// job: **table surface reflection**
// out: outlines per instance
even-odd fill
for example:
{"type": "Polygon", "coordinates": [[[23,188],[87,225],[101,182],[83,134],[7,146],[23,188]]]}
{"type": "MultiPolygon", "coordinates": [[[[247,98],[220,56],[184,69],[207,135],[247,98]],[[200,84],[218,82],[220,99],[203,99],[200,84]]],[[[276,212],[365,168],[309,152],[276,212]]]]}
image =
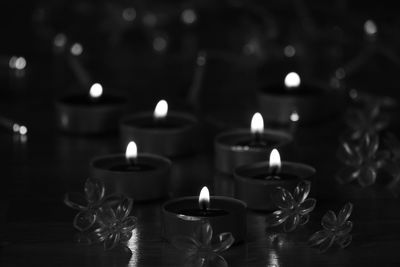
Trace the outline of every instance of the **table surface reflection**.
{"type": "MultiPolygon", "coordinates": [[[[0,266],[182,266],[185,261],[185,256],[161,238],[161,228],[160,207],[165,200],[134,204],[133,215],[138,217],[139,223],[128,245],[132,253],[121,248],[111,251],[103,251],[102,246],[87,246],[75,243],[72,222],[75,212],[63,204],[64,193],[71,191],[82,191],[84,182],[89,175],[88,164],[94,156],[122,152],[118,135],[91,137],[72,136],[60,133],[54,126],[53,95],[43,95],[31,98],[29,93],[19,100],[2,99],[0,110],[3,114],[17,118],[22,117],[29,121],[29,136],[24,140],[5,131],[0,132],[0,164],[1,168],[0,205],[0,266]]],[[[338,137],[343,127],[340,117],[336,117],[317,125],[298,128],[294,144],[293,155],[282,155],[282,159],[292,159],[313,165],[317,170],[316,181],[311,188],[318,202],[309,223],[288,234],[266,227],[266,214],[248,211],[247,215],[248,227],[247,242],[235,246],[221,254],[231,266],[387,266],[400,266],[400,220],[398,192],[379,185],[363,188],[353,185],[340,185],[335,182],[335,174],[340,167],[335,155],[338,144],[338,137]],[[306,245],[310,235],[321,228],[320,219],[329,208],[337,212],[349,200],[355,205],[351,219],[354,224],[352,244],[344,250],[332,249],[323,255],[306,245]]],[[[212,150],[206,150],[197,155],[173,160],[174,164],[170,197],[197,195],[203,185],[208,185],[212,194],[232,194],[232,179],[214,174],[212,150]]]]}

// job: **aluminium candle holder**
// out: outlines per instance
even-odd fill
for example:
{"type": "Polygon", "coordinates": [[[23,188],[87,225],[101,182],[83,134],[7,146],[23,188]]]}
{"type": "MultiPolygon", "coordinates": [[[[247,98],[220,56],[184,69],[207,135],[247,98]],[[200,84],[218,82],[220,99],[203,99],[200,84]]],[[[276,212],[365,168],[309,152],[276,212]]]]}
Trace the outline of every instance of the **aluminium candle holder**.
{"type": "Polygon", "coordinates": [[[226,232],[231,232],[234,237],[236,243],[245,241],[247,229],[246,206],[244,202],[234,198],[219,196],[212,196],[210,200],[210,205],[211,209],[216,208],[220,209],[224,212],[215,216],[197,216],[185,215],[185,210],[196,210],[198,206],[198,197],[193,196],[191,197],[184,197],[171,200],[165,203],[162,207],[162,214],[163,224],[162,235],[166,240],[171,241],[174,236],[187,236],[192,234],[202,223],[205,220],[209,221],[216,235],[226,232]]]}
{"type": "Polygon", "coordinates": [[[199,129],[197,119],[192,115],[181,112],[170,112],[167,117],[156,123],[151,112],[146,112],[133,115],[123,118],[120,123],[121,140],[124,147],[131,140],[135,140],[140,144],[140,148],[142,152],[157,154],[174,157],[193,154],[198,149],[199,129]]]}
{"type": "Polygon", "coordinates": [[[122,97],[109,95],[104,95],[100,99],[93,101],[87,95],[81,94],[83,95],[70,95],[60,98],[56,103],[56,110],[57,124],[59,129],[68,133],[88,135],[93,134],[100,134],[117,131],[118,127],[118,121],[125,111],[126,107],[126,102],[122,97]]]}
{"type": "Polygon", "coordinates": [[[330,88],[325,88],[312,84],[308,84],[302,85],[302,89],[286,90],[283,85],[281,86],[274,84],[270,85],[267,85],[258,90],[257,96],[259,109],[265,120],[271,122],[282,124],[287,124],[292,113],[295,112],[299,115],[301,123],[310,123],[319,122],[339,112],[345,102],[344,93],[338,90],[330,88]]]}
{"type": "Polygon", "coordinates": [[[222,133],[215,138],[214,147],[215,145],[215,168],[222,173],[232,173],[236,167],[256,162],[263,161],[273,148],[278,148],[285,150],[292,141],[292,136],[289,134],[283,131],[265,129],[260,135],[260,139],[266,144],[263,146],[253,146],[248,144],[253,140],[253,135],[249,130],[243,129],[241,130],[235,130],[222,133]]]}
{"type": "Polygon", "coordinates": [[[293,192],[293,190],[300,181],[305,179],[311,181],[316,171],[313,167],[305,164],[292,162],[282,162],[281,171],[275,175],[280,178],[267,178],[270,174],[268,170],[269,162],[265,161],[246,165],[236,168],[234,172],[235,188],[235,196],[246,203],[249,209],[267,211],[273,211],[276,207],[271,198],[272,195],[278,186],[293,192]]]}
{"type": "Polygon", "coordinates": [[[130,197],[137,201],[146,201],[163,198],[167,196],[170,182],[170,175],[171,161],[167,158],[156,155],[143,153],[138,155],[135,165],[140,168],[131,170],[125,156],[121,154],[109,155],[98,157],[92,160],[90,166],[90,176],[100,180],[104,183],[107,194],[119,193],[130,197]]]}

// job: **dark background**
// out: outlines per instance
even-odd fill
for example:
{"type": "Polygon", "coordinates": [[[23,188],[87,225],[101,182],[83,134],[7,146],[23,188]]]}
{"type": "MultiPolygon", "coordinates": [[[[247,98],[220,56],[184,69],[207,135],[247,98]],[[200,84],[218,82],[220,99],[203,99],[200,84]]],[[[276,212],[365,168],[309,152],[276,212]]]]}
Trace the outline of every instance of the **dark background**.
{"type": "MultiPolygon", "coordinates": [[[[208,61],[199,100],[203,119],[219,130],[238,127],[247,127],[252,114],[256,111],[256,90],[266,83],[280,80],[289,71],[298,71],[305,80],[315,81],[346,92],[350,89],[398,98],[400,23],[395,3],[376,1],[359,2],[349,1],[198,1],[10,1],[0,4],[0,115],[25,124],[29,130],[27,139],[23,140],[5,129],[0,132],[0,262],[6,266],[128,266],[177,266],[182,256],[159,238],[161,224],[159,210],[162,201],[134,205],[134,215],[139,217],[138,244],[132,246],[133,258],[118,260],[118,254],[103,254],[102,248],[77,246],[73,241],[74,231],[71,222],[75,213],[62,203],[64,192],[81,191],[88,174],[88,164],[94,156],[123,151],[117,135],[86,137],[65,135],[55,128],[54,102],[58,97],[73,92],[87,92],[87,86],[81,84],[65,59],[69,55],[68,48],[75,42],[81,43],[84,49],[78,60],[90,75],[92,81],[101,82],[107,90],[124,95],[130,101],[130,111],[151,110],[159,99],[167,98],[171,109],[192,109],[185,100],[194,75],[196,57],[199,50],[208,51],[208,61]],[[24,71],[10,70],[8,60],[12,55],[24,56],[28,65],[24,71]],[[65,33],[68,43],[64,52],[57,51],[53,44],[55,34],[65,33]],[[362,27],[367,19],[372,19],[378,27],[378,33],[372,38],[367,37],[362,27]],[[181,22],[181,12],[190,8],[198,14],[195,23],[189,25],[181,22]],[[121,17],[124,9],[134,7],[137,18],[128,22],[121,17]],[[157,51],[152,47],[156,38],[167,40],[166,50],[157,51]],[[294,57],[284,56],[283,49],[290,44],[297,50],[294,57]],[[158,22],[149,26],[144,18],[149,15],[158,22]],[[338,77],[336,71],[345,68],[345,77],[338,77]]],[[[224,255],[231,266],[322,266],[399,265],[400,223],[397,193],[379,185],[365,188],[354,185],[338,185],[334,177],[340,165],[336,157],[339,136],[345,128],[342,114],[337,114],[324,121],[299,127],[296,133],[295,152],[284,157],[314,165],[319,172],[313,189],[319,202],[309,224],[295,233],[280,235],[281,245],[276,245],[265,225],[264,215],[250,212],[248,216],[249,227],[248,242],[229,251],[224,255]],[[320,228],[320,219],[328,209],[339,210],[348,200],[354,203],[354,241],[349,248],[321,255],[306,246],[307,237],[320,228]]],[[[211,129],[209,144],[203,152],[191,158],[176,160],[177,167],[176,186],[173,196],[197,195],[202,185],[209,185],[212,194],[218,187],[218,181],[214,180],[212,138],[214,133],[211,129]]],[[[398,135],[397,109],[391,110],[392,120],[390,130],[398,135]]]]}

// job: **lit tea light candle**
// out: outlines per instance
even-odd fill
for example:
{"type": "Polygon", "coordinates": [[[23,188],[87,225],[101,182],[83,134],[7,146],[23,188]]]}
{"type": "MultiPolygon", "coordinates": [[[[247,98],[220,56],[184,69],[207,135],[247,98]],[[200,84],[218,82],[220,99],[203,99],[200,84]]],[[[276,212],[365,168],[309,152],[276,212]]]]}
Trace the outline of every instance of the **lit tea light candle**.
{"type": "Polygon", "coordinates": [[[215,234],[226,232],[231,232],[235,238],[235,242],[241,242],[245,240],[246,236],[246,204],[239,200],[233,198],[218,196],[210,196],[207,186],[202,188],[199,196],[185,197],[174,199],[167,202],[162,206],[163,224],[163,237],[170,241],[174,237],[184,235],[190,236],[201,223],[203,219],[209,221],[213,229],[215,234]]]}
{"type": "Polygon", "coordinates": [[[238,167],[234,170],[235,190],[235,196],[239,199],[243,200],[247,204],[250,209],[271,211],[276,208],[271,199],[271,196],[277,187],[282,187],[292,191],[301,180],[306,179],[311,179],[315,173],[315,169],[312,167],[305,164],[293,162],[281,162],[280,155],[277,149],[273,149],[270,154],[270,160],[267,162],[258,162],[238,167]]]}
{"type": "Polygon", "coordinates": [[[290,134],[283,131],[264,129],[264,124],[262,115],[259,113],[255,113],[252,118],[251,122],[251,126],[249,130],[243,130],[241,129],[224,132],[215,138],[215,146],[216,158],[215,156],[216,163],[215,165],[218,170],[224,173],[231,173],[235,167],[258,161],[262,161],[265,157],[265,153],[268,153],[274,147],[285,147],[292,141],[292,137],[290,134]]]}
{"type": "Polygon", "coordinates": [[[209,191],[207,187],[203,187],[201,191],[200,192],[198,200],[199,208],[197,209],[185,209],[180,211],[180,214],[184,217],[190,216],[201,217],[213,217],[217,216],[226,215],[227,211],[220,209],[214,209],[210,208],[210,196],[209,191]]]}
{"type": "Polygon", "coordinates": [[[282,81],[274,84],[269,84],[261,88],[258,92],[258,102],[261,113],[266,121],[279,124],[289,124],[293,111],[296,110],[297,114],[302,118],[301,123],[307,123],[321,121],[333,114],[341,111],[340,106],[345,102],[345,94],[341,91],[330,88],[326,88],[319,85],[302,80],[300,75],[295,72],[289,72],[282,81]]]}
{"type": "Polygon", "coordinates": [[[132,141],[127,146],[125,154],[108,155],[95,158],[91,161],[90,168],[90,176],[101,180],[105,183],[106,190],[109,194],[118,193],[126,195],[132,198],[136,201],[145,201],[167,197],[170,179],[170,171],[171,163],[169,159],[157,155],[142,153],[138,153],[138,149],[136,143],[132,141]]]}
{"type": "Polygon", "coordinates": [[[198,123],[196,118],[188,113],[178,112],[168,112],[168,103],[164,100],[160,100],[157,104],[153,112],[145,112],[136,114],[123,118],[120,125],[121,138],[124,146],[132,139],[137,140],[141,145],[141,149],[145,152],[153,153],[168,156],[175,156],[191,154],[197,149],[195,140],[198,138],[198,123]]]}
{"type": "Polygon", "coordinates": [[[103,87],[100,83],[95,83],[90,86],[88,93],[84,94],[72,94],[61,98],[56,102],[57,118],[57,122],[60,129],[66,132],[82,134],[97,134],[115,131],[118,129],[118,121],[124,112],[126,107],[126,101],[121,97],[109,94],[104,94],[103,87]]]}

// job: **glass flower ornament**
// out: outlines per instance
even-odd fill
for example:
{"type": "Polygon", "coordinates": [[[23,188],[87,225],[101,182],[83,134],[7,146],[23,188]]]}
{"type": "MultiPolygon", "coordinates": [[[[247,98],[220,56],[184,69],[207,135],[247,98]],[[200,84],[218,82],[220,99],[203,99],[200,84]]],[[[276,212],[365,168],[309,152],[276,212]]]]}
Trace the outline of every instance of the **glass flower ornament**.
{"type": "Polygon", "coordinates": [[[382,168],[390,155],[385,151],[378,151],[379,145],[379,137],[376,135],[371,135],[367,134],[361,139],[359,144],[344,142],[342,142],[338,152],[338,157],[340,161],[346,165],[346,167],[339,171],[336,178],[339,183],[344,184],[357,180],[360,185],[364,187],[374,184],[376,180],[378,170],[382,168]]]}
{"type": "Polygon", "coordinates": [[[348,221],[353,209],[352,203],[346,203],[337,216],[333,211],[329,210],[323,217],[321,222],[323,229],[315,233],[309,238],[308,242],[309,246],[314,247],[318,247],[321,253],[325,252],[336,242],[341,248],[345,248],[350,244],[352,240],[352,236],[350,233],[354,224],[350,221],[348,221]]]}
{"type": "Polygon", "coordinates": [[[393,194],[397,197],[400,191],[400,141],[393,133],[389,133],[384,136],[383,142],[388,150],[389,155],[389,159],[384,166],[384,169],[391,175],[392,179],[387,186],[393,194]]]}
{"type": "Polygon", "coordinates": [[[234,242],[234,238],[232,234],[227,232],[218,235],[218,242],[212,244],[213,230],[209,222],[205,219],[192,236],[177,236],[172,239],[172,245],[176,248],[185,252],[186,266],[203,267],[207,266],[214,267],[227,267],[228,265],[225,259],[221,256],[217,254],[230,248],[234,242]]]}
{"type": "Polygon", "coordinates": [[[74,227],[80,231],[85,231],[92,227],[96,221],[99,209],[103,203],[104,199],[105,191],[104,185],[100,180],[90,178],[86,180],[84,188],[84,194],[78,193],[77,192],[67,193],[64,198],[64,203],[68,206],[76,210],[79,210],[78,214],[74,217],[73,223],[74,227]]]}
{"type": "Polygon", "coordinates": [[[267,219],[267,224],[270,226],[277,226],[283,224],[283,228],[285,232],[290,232],[296,229],[298,225],[302,225],[306,224],[309,220],[309,214],[315,207],[317,201],[313,198],[307,198],[309,194],[311,187],[311,183],[308,181],[301,181],[296,187],[293,194],[284,188],[280,187],[277,188],[275,193],[272,196],[272,200],[279,209],[273,212],[267,219]]]}
{"type": "Polygon", "coordinates": [[[133,204],[133,200],[129,198],[123,198],[119,204],[115,207],[107,205],[100,207],[97,218],[97,222],[99,226],[93,233],[98,241],[103,243],[105,251],[111,249],[115,247],[119,244],[124,244],[129,241],[132,235],[132,231],[136,228],[137,222],[137,218],[133,216],[129,216],[132,209],[133,204]]]}
{"type": "Polygon", "coordinates": [[[378,104],[370,104],[362,108],[352,109],[347,112],[345,119],[345,121],[349,129],[349,131],[344,135],[343,140],[352,140],[356,141],[362,139],[366,135],[372,135],[377,134],[388,126],[390,120],[389,117],[381,112],[381,106],[378,104]]]}

